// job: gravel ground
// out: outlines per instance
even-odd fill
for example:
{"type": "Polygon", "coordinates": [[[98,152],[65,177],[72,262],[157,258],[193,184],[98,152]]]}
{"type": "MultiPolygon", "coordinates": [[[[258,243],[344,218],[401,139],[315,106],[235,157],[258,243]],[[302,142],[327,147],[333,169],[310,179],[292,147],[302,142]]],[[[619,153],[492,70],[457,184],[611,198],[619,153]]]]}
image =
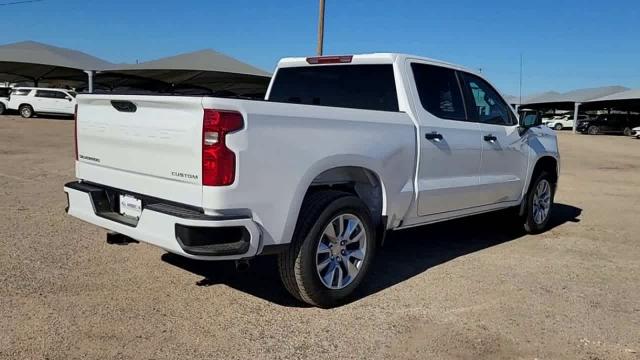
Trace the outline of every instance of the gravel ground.
{"type": "Polygon", "coordinates": [[[316,358],[517,359],[640,359],[640,141],[624,137],[560,134],[562,172],[552,230],[534,237],[507,228],[500,214],[487,215],[391,234],[357,300],[339,308],[327,310],[306,307],[292,301],[281,287],[272,257],[259,258],[246,273],[236,273],[232,263],[204,263],[185,260],[145,244],[107,245],[105,231],[65,215],[63,184],[73,179],[73,123],[64,119],[22,119],[15,116],[0,116],[0,358],[13,359],[131,358],[177,359],[200,358],[227,359],[316,358]]]}

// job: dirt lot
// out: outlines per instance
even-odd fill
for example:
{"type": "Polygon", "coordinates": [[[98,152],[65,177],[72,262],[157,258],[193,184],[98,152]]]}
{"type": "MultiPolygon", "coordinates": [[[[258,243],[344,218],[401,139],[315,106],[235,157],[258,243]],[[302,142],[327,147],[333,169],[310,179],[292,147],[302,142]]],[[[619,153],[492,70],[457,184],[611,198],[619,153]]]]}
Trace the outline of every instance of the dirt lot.
{"type": "Polygon", "coordinates": [[[498,213],[393,234],[382,251],[357,301],[329,311],[306,307],[292,301],[281,287],[271,258],[260,258],[247,273],[236,273],[232,263],[203,263],[184,260],[145,244],[107,245],[104,231],[65,215],[63,184],[73,178],[73,122],[61,119],[21,119],[13,115],[0,118],[0,358],[14,359],[129,358],[181,359],[296,358],[532,359],[640,359],[640,141],[622,137],[561,134],[562,172],[552,230],[536,237],[504,229],[505,218],[498,213]]]}

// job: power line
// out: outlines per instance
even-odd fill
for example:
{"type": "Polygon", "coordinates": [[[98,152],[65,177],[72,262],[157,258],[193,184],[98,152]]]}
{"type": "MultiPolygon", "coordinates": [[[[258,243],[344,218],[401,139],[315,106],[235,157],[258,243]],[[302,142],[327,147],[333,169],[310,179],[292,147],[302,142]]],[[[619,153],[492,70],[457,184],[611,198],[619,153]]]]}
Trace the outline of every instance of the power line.
{"type": "Polygon", "coordinates": [[[0,3],[0,6],[16,5],[21,4],[38,2],[45,1],[43,0],[23,0],[19,1],[14,1],[6,3],[0,3]]]}

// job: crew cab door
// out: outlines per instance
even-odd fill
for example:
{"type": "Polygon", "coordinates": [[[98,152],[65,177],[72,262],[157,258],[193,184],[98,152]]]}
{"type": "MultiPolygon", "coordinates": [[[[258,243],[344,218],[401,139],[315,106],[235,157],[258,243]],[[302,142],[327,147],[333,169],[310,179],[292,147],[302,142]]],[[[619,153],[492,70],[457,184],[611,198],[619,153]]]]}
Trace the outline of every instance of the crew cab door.
{"type": "Polygon", "coordinates": [[[517,118],[508,104],[490,84],[479,77],[468,73],[460,72],[461,77],[464,81],[464,88],[469,116],[474,120],[478,121],[482,134],[482,159],[479,180],[482,196],[482,202],[487,205],[519,200],[524,186],[528,164],[527,150],[525,140],[519,133],[517,118]]]}
{"type": "Polygon", "coordinates": [[[413,95],[415,112],[419,126],[419,146],[417,180],[417,212],[419,216],[442,214],[452,211],[470,208],[481,205],[481,192],[479,186],[479,172],[482,148],[480,127],[478,123],[468,121],[462,90],[455,70],[417,61],[410,61],[409,68],[414,80],[410,83],[413,95]]]}

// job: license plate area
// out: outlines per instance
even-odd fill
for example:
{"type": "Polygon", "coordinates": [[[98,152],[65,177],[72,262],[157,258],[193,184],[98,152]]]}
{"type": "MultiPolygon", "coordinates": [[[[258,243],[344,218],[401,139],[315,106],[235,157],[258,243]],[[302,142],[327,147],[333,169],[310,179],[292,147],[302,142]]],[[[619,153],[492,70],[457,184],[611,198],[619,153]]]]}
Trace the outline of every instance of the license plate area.
{"type": "Polygon", "coordinates": [[[122,215],[136,220],[140,218],[142,211],[142,200],[135,197],[131,195],[125,194],[118,194],[119,204],[119,213],[122,215]]]}

